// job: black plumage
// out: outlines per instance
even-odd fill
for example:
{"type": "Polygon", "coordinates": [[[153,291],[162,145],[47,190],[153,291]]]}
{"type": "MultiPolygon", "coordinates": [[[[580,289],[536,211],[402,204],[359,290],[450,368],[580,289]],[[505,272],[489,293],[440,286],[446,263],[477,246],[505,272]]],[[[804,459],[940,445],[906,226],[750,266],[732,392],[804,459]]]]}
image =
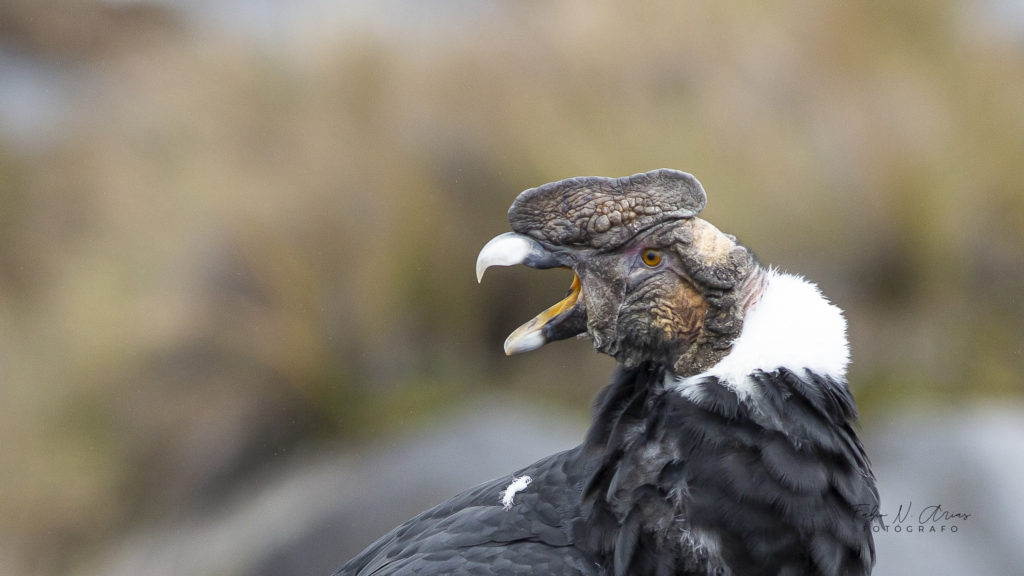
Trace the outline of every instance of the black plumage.
{"type": "MultiPolygon", "coordinates": [[[[692,214],[649,223],[637,233],[589,253],[575,245],[569,250],[549,239],[530,247],[535,258],[561,258],[578,272],[579,293],[552,313],[548,311],[510,336],[534,343],[546,326],[572,319],[593,338],[598,349],[615,355],[621,363],[613,380],[596,398],[592,427],[581,445],[469,490],[394,529],[340,569],[335,576],[406,574],[748,575],[753,574],[868,575],[875,561],[869,513],[877,509],[878,497],[866,454],[855,432],[856,407],[842,375],[812,357],[805,364],[750,369],[738,380],[715,368],[736,365],[749,344],[738,345],[739,329],[750,310],[774,305],[772,283],[785,284],[743,254],[698,230],[686,245],[687,255],[710,280],[697,281],[684,270],[694,268],[682,258],[669,262],[684,284],[648,263],[651,274],[629,263],[620,289],[609,288],[623,272],[621,260],[635,258],[633,246],[669,248],[655,229],[662,225],[677,230],[682,222],[695,220],[692,214]],[[693,314],[651,311],[667,305],[701,310],[691,331],[661,325],[666,317],[682,323],[693,314]],[[525,475],[533,481],[503,501],[504,490],[525,475]],[[634,293],[656,301],[634,305],[634,293]],[[605,308],[616,310],[614,319],[598,317],[605,308]],[[604,297],[620,303],[617,308],[600,301],[604,297]],[[658,327],[643,333],[643,321],[658,327]],[[723,245],[730,258],[720,258],[723,245]],[[647,357],[637,361],[638,349],[647,357]]],[[[629,178],[611,182],[640,198],[648,189],[629,190],[629,178]]],[[[565,201],[556,186],[547,184],[546,195],[565,201]]],[[[660,170],[656,177],[671,180],[677,173],[660,170]]],[[[519,263],[530,265],[529,255],[518,254],[519,263]]],[[[800,300],[785,304],[800,312],[800,300]]],[[[572,179],[573,193],[583,183],[572,179]]]]}

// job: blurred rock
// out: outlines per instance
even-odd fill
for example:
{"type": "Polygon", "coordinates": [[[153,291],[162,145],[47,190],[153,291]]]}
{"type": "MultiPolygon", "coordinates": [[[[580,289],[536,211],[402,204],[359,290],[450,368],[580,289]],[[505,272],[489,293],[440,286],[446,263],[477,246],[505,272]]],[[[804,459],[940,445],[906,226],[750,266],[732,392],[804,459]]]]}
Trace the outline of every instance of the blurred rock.
{"type": "MultiPolygon", "coordinates": [[[[584,423],[575,418],[493,398],[460,408],[431,429],[372,446],[360,454],[313,454],[290,462],[272,475],[255,480],[225,507],[177,522],[161,522],[132,534],[100,556],[82,576],[145,574],[154,575],[327,575],[390,528],[458,492],[579,442],[584,432],[584,423]]],[[[870,426],[867,443],[878,475],[887,531],[876,532],[878,558],[875,575],[918,574],[1011,575],[1024,563],[1024,506],[1017,487],[1024,474],[1024,408],[981,407],[954,414],[913,415],[870,426]],[[936,504],[949,513],[967,513],[970,517],[932,520],[930,513],[922,523],[921,511],[936,504]],[[897,518],[900,506],[911,512],[904,522],[897,518]],[[930,533],[931,525],[946,527],[930,533]]]]}
{"type": "Polygon", "coordinates": [[[327,575],[392,527],[463,490],[490,479],[511,472],[544,456],[573,446],[581,441],[586,425],[575,417],[493,399],[462,407],[430,429],[369,447],[361,454],[314,454],[295,459],[273,474],[255,480],[224,507],[178,521],[164,521],[137,530],[99,556],[81,575],[227,575],[280,576],[292,574],[327,575]]]}
{"type": "Polygon", "coordinates": [[[935,576],[968,574],[983,575],[1017,575],[1024,564],[1024,502],[1019,493],[1024,474],[1024,406],[965,407],[963,411],[912,415],[892,414],[890,421],[868,430],[868,448],[879,483],[883,521],[890,526],[886,532],[876,532],[877,575],[924,574],[935,576]],[[970,514],[967,518],[946,518],[944,513],[932,514],[934,505],[951,514],[970,514]],[[903,523],[896,518],[901,506],[910,513],[903,523]]]}

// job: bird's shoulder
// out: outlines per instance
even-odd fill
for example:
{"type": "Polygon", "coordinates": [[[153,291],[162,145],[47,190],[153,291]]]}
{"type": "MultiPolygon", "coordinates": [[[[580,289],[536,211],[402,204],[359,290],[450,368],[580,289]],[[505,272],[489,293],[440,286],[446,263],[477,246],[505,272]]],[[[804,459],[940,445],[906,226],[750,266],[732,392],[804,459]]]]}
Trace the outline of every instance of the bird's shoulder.
{"type": "Polygon", "coordinates": [[[594,564],[571,545],[572,524],[579,521],[578,498],[571,496],[581,483],[575,473],[578,448],[547,457],[513,473],[478,485],[424,512],[392,530],[339,570],[334,576],[361,576],[391,574],[452,574],[459,575],[536,573],[537,566],[546,566],[542,573],[591,575],[594,564]]]}

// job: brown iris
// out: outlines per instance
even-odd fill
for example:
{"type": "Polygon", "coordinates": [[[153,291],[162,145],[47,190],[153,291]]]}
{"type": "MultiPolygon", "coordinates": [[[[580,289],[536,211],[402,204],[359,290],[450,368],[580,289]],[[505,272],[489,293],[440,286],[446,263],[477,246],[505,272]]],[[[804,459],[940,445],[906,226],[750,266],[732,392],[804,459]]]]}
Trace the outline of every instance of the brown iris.
{"type": "Polygon", "coordinates": [[[642,254],[642,259],[645,264],[650,267],[655,267],[661,262],[662,256],[660,251],[653,249],[645,249],[642,254]]]}

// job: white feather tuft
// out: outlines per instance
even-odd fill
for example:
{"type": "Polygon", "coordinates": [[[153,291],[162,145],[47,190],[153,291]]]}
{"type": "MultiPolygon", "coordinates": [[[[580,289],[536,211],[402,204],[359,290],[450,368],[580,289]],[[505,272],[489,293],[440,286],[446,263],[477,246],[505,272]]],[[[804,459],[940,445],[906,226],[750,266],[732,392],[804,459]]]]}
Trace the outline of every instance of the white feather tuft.
{"type": "Polygon", "coordinates": [[[513,505],[514,496],[526,488],[532,482],[532,478],[527,475],[519,477],[514,477],[512,482],[506,489],[501,492],[501,501],[505,510],[510,510],[513,505]]]}

